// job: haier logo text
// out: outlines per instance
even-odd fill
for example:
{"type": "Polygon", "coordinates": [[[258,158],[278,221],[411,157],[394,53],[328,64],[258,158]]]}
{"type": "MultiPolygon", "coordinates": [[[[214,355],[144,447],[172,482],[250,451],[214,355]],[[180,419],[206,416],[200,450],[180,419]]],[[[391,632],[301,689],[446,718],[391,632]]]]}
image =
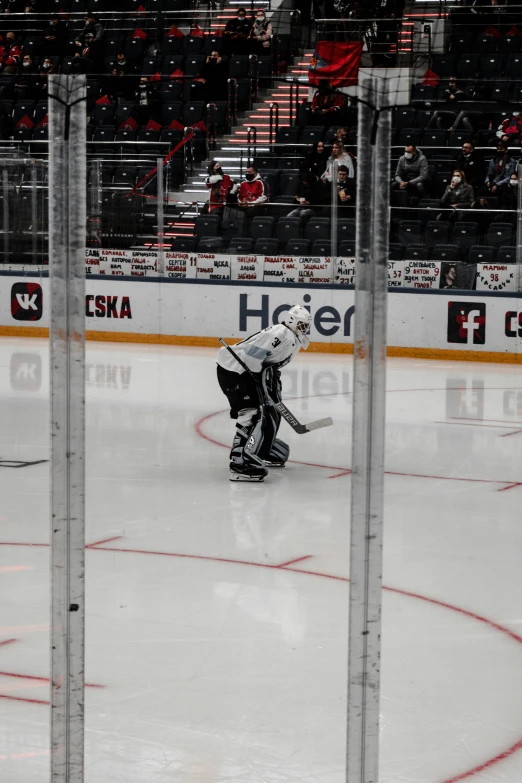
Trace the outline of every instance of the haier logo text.
{"type": "MultiPolygon", "coordinates": [[[[283,314],[291,308],[292,304],[284,304],[277,307],[270,313],[269,295],[265,294],[261,295],[260,307],[255,307],[247,300],[253,299],[255,295],[240,294],[239,321],[239,331],[244,332],[251,332],[256,329],[264,329],[271,325],[279,324],[283,320],[283,314]]],[[[331,336],[340,331],[346,337],[351,336],[351,324],[355,309],[352,305],[342,314],[334,306],[321,306],[314,313],[311,304],[312,296],[306,293],[303,297],[303,305],[313,316],[313,324],[316,331],[323,336],[331,336]]]]}
{"type": "Polygon", "coordinates": [[[36,283],[30,283],[20,282],[13,284],[11,291],[11,312],[12,316],[15,320],[26,321],[37,321],[42,318],[43,308],[43,294],[41,286],[36,283]]]}
{"type": "Polygon", "coordinates": [[[447,339],[448,343],[473,344],[484,345],[486,340],[486,306],[484,303],[470,302],[450,302],[448,304],[448,316],[447,339]]]}

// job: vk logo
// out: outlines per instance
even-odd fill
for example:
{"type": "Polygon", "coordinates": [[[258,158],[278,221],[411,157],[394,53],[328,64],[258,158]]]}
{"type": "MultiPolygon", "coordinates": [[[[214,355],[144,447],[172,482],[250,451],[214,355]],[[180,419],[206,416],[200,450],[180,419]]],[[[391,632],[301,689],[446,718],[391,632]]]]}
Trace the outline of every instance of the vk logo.
{"type": "Polygon", "coordinates": [[[12,286],[11,295],[11,312],[12,316],[15,320],[26,321],[37,321],[42,318],[43,310],[43,294],[41,286],[36,283],[17,282],[12,286]]]}

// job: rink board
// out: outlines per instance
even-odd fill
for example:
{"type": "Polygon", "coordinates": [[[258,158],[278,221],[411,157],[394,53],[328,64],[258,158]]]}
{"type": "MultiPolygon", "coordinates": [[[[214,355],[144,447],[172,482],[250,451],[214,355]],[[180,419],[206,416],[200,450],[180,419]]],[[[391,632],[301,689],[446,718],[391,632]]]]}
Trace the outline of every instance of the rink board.
{"type": "MultiPolygon", "coordinates": [[[[310,309],[313,319],[311,334],[312,350],[336,352],[353,351],[355,289],[336,285],[244,283],[228,281],[162,280],[155,278],[132,279],[119,277],[90,276],[86,281],[86,322],[88,339],[98,340],[197,345],[217,345],[217,337],[239,339],[279,321],[291,304],[300,303],[310,309]]],[[[504,292],[454,292],[435,290],[394,289],[388,292],[388,353],[395,355],[517,362],[522,361],[522,295],[504,292]]],[[[49,281],[47,276],[0,273],[0,335],[46,336],[49,325],[49,281]]]]}

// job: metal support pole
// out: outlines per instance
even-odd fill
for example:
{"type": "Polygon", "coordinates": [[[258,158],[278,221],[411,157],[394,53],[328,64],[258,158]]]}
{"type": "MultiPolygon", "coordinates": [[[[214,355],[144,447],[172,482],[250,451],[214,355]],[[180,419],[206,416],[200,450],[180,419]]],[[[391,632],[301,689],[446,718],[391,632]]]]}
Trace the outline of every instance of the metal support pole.
{"type": "Polygon", "coordinates": [[[39,195],[37,179],[37,164],[35,160],[31,164],[31,203],[32,217],[31,221],[32,241],[31,263],[37,263],[38,259],[38,195],[39,195]]]}
{"type": "Polygon", "coordinates": [[[7,168],[4,168],[2,172],[2,185],[3,207],[3,247],[4,263],[9,263],[9,242],[11,226],[10,227],[9,208],[9,173],[7,168]]]}
{"type": "Polygon", "coordinates": [[[517,210],[517,259],[516,282],[516,287],[518,292],[522,291],[522,183],[522,163],[518,163],[518,187],[517,210]]]}
{"type": "Polygon", "coordinates": [[[49,238],[51,321],[51,470],[52,552],[51,701],[51,783],[84,783],[84,577],[85,555],[84,508],[84,461],[85,439],[84,412],[85,393],[84,374],[86,199],[86,87],[85,76],[52,75],[49,79],[49,238]]]}
{"type": "Polygon", "coordinates": [[[157,225],[158,261],[157,270],[160,277],[164,277],[165,269],[164,232],[164,181],[163,158],[157,157],[157,225]]]}
{"type": "Polygon", "coordinates": [[[331,220],[330,224],[331,228],[330,235],[330,255],[332,259],[332,274],[335,275],[335,269],[337,257],[338,211],[338,192],[337,188],[339,169],[339,163],[332,154],[331,163],[332,161],[331,172],[331,220]]]}
{"type": "Polygon", "coordinates": [[[356,224],[356,269],[353,426],[350,555],[349,644],[347,760],[347,783],[378,783],[379,741],[380,654],[382,586],[382,543],[385,427],[387,268],[388,249],[391,116],[388,110],[378,111],[386,86],[384,78],[359,74],[358,176],[356,224]]]}

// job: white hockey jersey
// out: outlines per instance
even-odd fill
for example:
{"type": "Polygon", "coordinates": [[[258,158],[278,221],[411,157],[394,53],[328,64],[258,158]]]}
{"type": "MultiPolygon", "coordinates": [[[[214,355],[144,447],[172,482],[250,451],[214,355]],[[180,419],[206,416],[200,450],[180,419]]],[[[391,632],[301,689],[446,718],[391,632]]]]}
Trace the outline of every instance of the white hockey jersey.
{"type": "MultiPolygon", "coordinates": [[[[252,372],[258,373],[267,367],[281,367],[289,363],[300,350],[301,345],[294,332],[283,324],[277,324],[254,334],[241,342],[231,346],[237,355],[252,372]]],[[[242,375],[245,371],[226,348],[222,347],[219,351],[217,357],[217,363],[225,369],[242,375]]]]}

